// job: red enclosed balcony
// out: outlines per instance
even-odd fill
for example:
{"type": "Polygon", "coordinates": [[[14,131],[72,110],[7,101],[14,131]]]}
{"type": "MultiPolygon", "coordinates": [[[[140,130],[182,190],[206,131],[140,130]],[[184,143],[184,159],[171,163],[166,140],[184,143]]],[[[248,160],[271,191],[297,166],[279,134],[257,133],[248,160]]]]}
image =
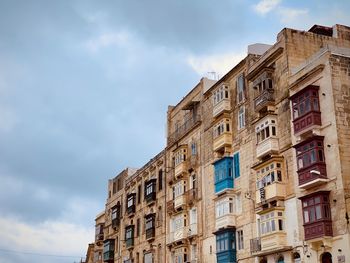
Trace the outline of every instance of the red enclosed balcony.
{"type": "Polygon", "coordinates": [[[328,181],[327,176],[323,145],[323,136],[314,136],[294,146],[296,148],[297,160],[298,171],[299,187],[305,189],[319,185],[328,181]]]}
{"type": "Polygon", "coordinates": [[[293,119],[294,133],[297,134],[307,131],[316,127],[321,126],[321,115],[319,103],[318,91],[319,87],[317,86],[310,85],[295,94],[291,97],[293,110],[293,119]]]}
{"type": "Polygon", "coordinates": [[[329,191],[320,191],[303,197],[299,198],[302,202],[303,215],[305,240],[323,237],[329,237],[333,236],[331,211],[329,201],[329,191]]]}

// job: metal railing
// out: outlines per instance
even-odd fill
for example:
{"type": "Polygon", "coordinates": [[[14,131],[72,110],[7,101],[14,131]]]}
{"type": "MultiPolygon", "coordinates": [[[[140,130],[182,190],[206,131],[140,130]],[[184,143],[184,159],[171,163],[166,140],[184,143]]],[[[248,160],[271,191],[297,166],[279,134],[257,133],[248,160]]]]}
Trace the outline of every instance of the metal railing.
{"type": "Polygon", "coordinates": [[[168,136],[168,145],[172,145],[173,144],[180,139],[191,130],[198,124],[199,124],[201,120],[201,116],[199,114],[195,114],[190,118],[185,121],[181,126],[177,128],[175,132],[174,132],[168,136]]]}

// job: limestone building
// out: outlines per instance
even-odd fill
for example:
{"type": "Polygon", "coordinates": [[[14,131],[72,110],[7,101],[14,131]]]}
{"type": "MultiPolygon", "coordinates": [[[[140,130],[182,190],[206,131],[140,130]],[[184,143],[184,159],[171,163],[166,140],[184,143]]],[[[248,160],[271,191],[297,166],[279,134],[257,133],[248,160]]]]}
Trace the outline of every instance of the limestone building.
{"type": "Polygon", "coordinates": [[[95,255],[94,262],[175,263],[248,262],[257,263],[308,262],[313,263],[350,262],[350,64],[350,27],[339,25],[328,27],[315,25],[308,32],[285,28],[277,36],[276,42],[273,46],[258,44],[249,46],[247,56],[218,81],[203,78],[176,106],[169,106],[167,116],[167,141],[165,149],[139,170],[126,170],[109,182],[109,195],[104,212],[96,218],[96,241],[93,247],[95,255]]]}

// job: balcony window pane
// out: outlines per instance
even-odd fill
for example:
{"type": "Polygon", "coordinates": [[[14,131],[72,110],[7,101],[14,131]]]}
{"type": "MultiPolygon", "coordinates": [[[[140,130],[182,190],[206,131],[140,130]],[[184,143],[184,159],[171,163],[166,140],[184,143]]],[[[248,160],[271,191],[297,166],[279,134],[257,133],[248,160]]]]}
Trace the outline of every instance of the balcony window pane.
{"type": "Polygon", "coordinates": [[[271,223],[271,230],[272,232],[276,230],[275,227],[275,220],[272,220],[271,223]]]}
{"type": "Polygon", "coordinates": [[[317,205],[316,207],[315,205],[316,211],[316,220],[318,220],[322,218],[321,207],[321,205],[317,205]]]}
{"type": "Polygon", "coordinates": [[[308,223],[310,221],[309,218],[309,214],[308,210],[304,210],[304,223],[308,223]]]}

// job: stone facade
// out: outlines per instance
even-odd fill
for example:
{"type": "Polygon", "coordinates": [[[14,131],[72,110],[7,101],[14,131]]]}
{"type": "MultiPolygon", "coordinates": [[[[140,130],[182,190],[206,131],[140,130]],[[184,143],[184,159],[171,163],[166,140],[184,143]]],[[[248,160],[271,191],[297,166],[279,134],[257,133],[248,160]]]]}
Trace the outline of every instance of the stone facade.
{"type": "Polygon", "coordinates": [[[342,25],[327,27],[314,25],[308,32],[285,28],[280,32],[274,45],[254,45],[249,48],[249,54],[217,82],[204,77],[176,106],[169,106],[167,116],[167,147],[139,170],[127,169],[109,182],[106,210],[96,218],[96,241],[93,247],[95,255],[93,262],[101,262],[102,249],[105,262],[172,262],[176,263],[185,262],[199,263],[224,262],[350,262],[350,237],[349,233],[350,211],[350,28],[342,25]]]}

